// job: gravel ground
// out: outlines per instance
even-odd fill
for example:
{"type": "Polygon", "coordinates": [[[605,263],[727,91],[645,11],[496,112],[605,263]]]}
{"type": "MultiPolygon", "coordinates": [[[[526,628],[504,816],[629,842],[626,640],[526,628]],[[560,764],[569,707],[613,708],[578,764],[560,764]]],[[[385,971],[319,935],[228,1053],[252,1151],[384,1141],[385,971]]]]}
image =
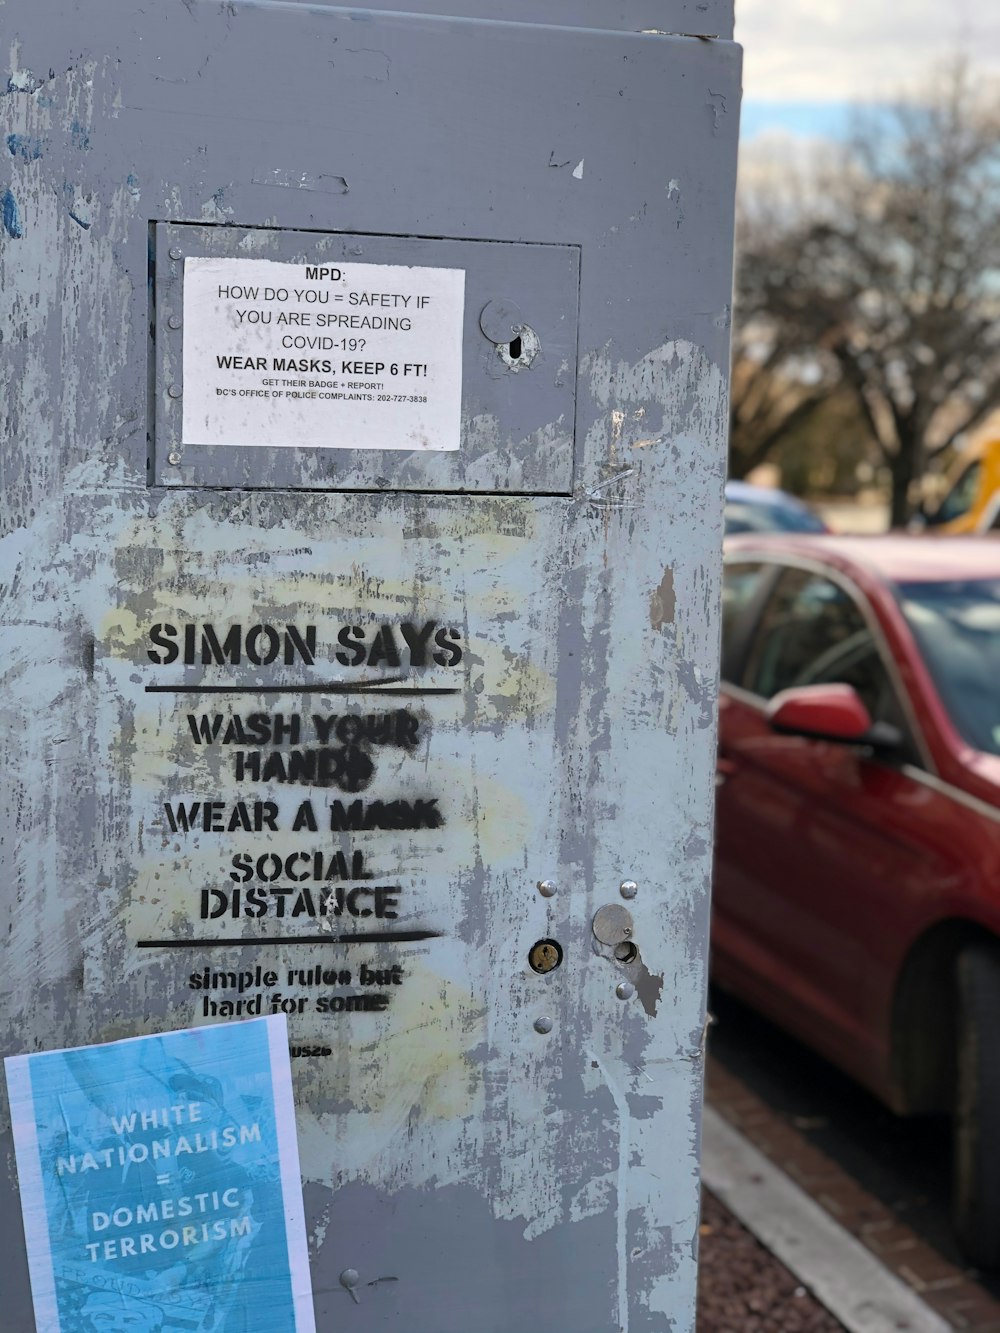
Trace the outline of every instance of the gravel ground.
{"type": "Polygon", "coordinates": [[[843,1333],[843,1328],[798,1282],[710,1193],[704,1190],[700,1234],[700,1260],[697,1333],[843,1333]]]}

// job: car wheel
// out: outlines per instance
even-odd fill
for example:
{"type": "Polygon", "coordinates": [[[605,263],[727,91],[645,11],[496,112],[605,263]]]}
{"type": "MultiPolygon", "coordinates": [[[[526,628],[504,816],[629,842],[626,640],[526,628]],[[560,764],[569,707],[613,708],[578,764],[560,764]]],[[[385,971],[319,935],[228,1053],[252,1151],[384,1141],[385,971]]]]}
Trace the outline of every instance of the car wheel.
{"type": "Polygon", "coordinates": [[[953,1133],[954,1168],[953,1187],[954,1223],[962,1249],[972,1262],[985,1271],[1000,1270],[1000,1039],[1000,948],[986,944],[968,946],[958,957],[956,980],[956,1092],[953,1133]]]}

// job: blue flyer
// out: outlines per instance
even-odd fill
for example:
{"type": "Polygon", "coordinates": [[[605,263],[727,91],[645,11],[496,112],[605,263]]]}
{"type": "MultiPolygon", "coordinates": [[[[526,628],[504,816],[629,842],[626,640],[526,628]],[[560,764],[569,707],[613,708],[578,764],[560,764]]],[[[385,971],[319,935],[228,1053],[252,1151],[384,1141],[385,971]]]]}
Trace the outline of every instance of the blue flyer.
{"type": "Polygon", "coordinates": [[[5,1060],[37,1333],[315,1333],[285,1018],[271,1017],[11,1058],[5,1060]]]}

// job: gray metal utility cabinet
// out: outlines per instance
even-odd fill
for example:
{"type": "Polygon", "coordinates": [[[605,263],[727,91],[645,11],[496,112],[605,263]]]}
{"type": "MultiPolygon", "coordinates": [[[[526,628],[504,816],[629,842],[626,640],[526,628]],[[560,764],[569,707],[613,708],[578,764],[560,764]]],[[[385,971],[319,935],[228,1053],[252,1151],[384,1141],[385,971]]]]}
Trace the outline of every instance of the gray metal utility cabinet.
{"type": "MultiPolygon", "coordinates": [[[[8,0],[0,12],[9,67],[0,77],[0,377],[4,410],[0,534],[3,630],[0,1053],[72,1046],[259,1014],[288,1014],[318,1328],[433,1333],[508,1333],[540,1322],[576,1333],[683,1333],[693,1322],[732,226],[740,66],[728,0],[551,0],[541,24],[538,3],[420,0],[412,14],[280,2],[8,0]]],[[[0,1221],[4,1329],[34,1327],[9,1137],[4,1137],[0,1221]]]]}

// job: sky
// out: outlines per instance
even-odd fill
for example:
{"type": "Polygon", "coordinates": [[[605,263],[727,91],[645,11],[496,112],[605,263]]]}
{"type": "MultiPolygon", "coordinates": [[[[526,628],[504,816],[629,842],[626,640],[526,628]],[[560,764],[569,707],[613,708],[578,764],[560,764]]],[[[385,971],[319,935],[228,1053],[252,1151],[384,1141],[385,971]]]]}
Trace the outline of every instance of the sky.
{"type": "Polygon", "coordinates": [[[891,100],[900,91],[917,83],[928,68],[953,53],[964,52],[985,72],[1000,76],[1000,0],[736,0],[736,36],[745,49],[743,140],[772,133],[836,138],[850,121],[850,104],[891,100]]]}

